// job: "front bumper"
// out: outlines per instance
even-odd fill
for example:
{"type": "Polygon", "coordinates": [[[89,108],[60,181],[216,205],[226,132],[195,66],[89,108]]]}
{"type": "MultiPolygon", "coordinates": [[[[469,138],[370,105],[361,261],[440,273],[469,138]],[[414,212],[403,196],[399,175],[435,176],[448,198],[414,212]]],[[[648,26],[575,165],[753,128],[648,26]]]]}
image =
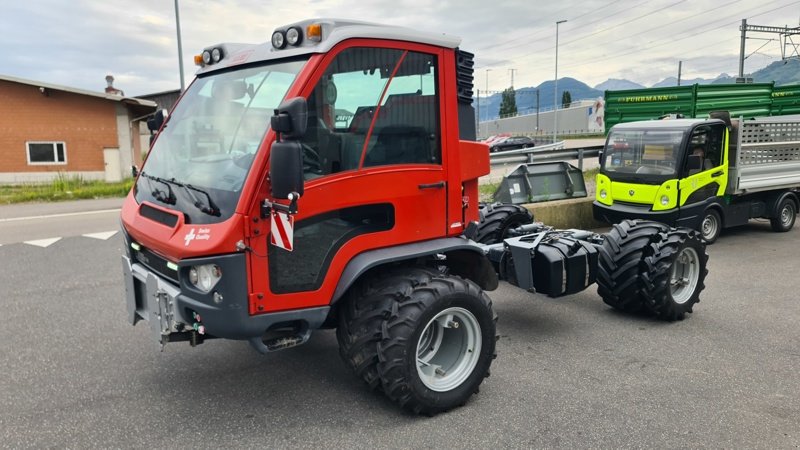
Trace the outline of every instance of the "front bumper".
{"type": "Polygon", "coordinates": [[[268,330],[288,324],[299,324],[310,330],[319,328],[328,316],[329,307],[323,307],[253,315],[249,315],[244,253],[191,260],[179,263],[179,272],[187,270],[191,265],[214,263],[222,267],[223,279],[214,289],[222,295],[223,301],[216,304],[211,293],[204,294],[181,284],[177,285],[123,254],[122,261],[125,286],[128,323],[134,325],[141,320],[147,321],[152,335],[158,343],[163,345],[171,341],[188,340],[187,335],[196,333],[195,324],[203,326],[207,336],[240,340],[259,340],[268,330]],[[201,321],[195,319],[199,314],[201,321]]]}
{"type": "Polygon", "coordinates": [[[608,206],[594,200],[593,205],[593,215],[596,220],[612,224],[619,223],[626,219],[642,219],[654,221],[677,227],[686,227],[692,229],[699,229],[703,216],[705,210],[710,202],[704,202],[672,209],[667,211],[651,211],[649,206],[638,206],[616,203],[612,206],[608,206]]]}

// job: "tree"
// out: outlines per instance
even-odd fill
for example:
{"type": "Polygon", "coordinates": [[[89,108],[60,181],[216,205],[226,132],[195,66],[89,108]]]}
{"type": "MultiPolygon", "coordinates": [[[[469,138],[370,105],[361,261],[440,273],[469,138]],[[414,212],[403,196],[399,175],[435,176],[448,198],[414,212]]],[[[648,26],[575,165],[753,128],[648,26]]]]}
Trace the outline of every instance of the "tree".
{"type": "Polygon", "coordinates": [[[562,108],[568,108],[572,102],[571,95],[569,91],[565,90],[562,94],[562,98],[561,102],[562,104],[562,108]]]}
{"type": "Polygon", "coordinates": [[[499,114],[500,114],[500,117],[509,117],[516,116],[518,112],[515,99],[515,90],[512,88],[508,88],[502,92],[502,96],[499,114]]]}

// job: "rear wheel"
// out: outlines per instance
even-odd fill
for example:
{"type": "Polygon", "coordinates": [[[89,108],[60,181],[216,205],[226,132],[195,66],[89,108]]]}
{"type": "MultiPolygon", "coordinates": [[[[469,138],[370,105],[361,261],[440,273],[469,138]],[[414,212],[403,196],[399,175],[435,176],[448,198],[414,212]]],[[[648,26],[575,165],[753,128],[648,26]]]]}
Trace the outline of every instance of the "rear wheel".
{"type": "Polygon", "coordinates": [[[651,243],[659,241],[663,238],[663,233],[670,229],[666,225],[654,222],[639,220],[626,220],[618,224],[613,225],[612,230],[606,234],[602,245],[599,249],[599,259],[597,280],[598,288],[598,293],[606,304],[616,309],[628,312],[639,311],[643,306],[643,300],[639,278],[641,264],[644,258],[646,249],[651,243]]]}
{"type": "Polygon", "coordinates": [[[382,274],[366,297],[355,300],[360,310],[373,312],[354,316],[347,312],[350,308],[345,307],[339,334],[345,361],[372,386],[376,376],[385,394],[406,409],[418,413],[432,415],[466,403],[488,374],[491,363],[495,356],[496,320],[490,299],[476,284],[460,277],[448,276],[426,268],[406,268],[382,274]]]}
{"type": "Polygon", "coordinates": [[[710,209],[706,211],[700,226],[700,230],[702,237],[706,244],[712,244],[716,241],[720,234],[722,229],[722,222],[719,214],[715,209],[710,209]]]}
{"type": "Polygon", "coordinates": [[[699,302],[699,294],[704,288],[704,281],[708,272],[707,267],[708,254],[698,232],[687,229],[672,229],[667,234],[667,238],[650,246],[651,254],[644,259],[644,272],[641,276],[643,287],[642,292],[647,308],[661,318],[668,321],[682,320],[685,314],[692,312],[693,305],[699,302]]]}
{"type": "Polygon", "coordinates": [[[772,229],[777,232],[786,232],[792,229],[796,219],[796,212],[797,214],[795,203],[789,198],[784,198],[778,208],[778,215],[770,219],[772,229]]]}
{"type": "Polygon", "coordinates": [[[474,241],[484,244],[492,244],[501,242],[508,237],[508,231],[519,226],[532,223],[534,218],[531,212],[520,205],[497,203],[486,205],[481,207],[480,212],[480,220],[476,236],[474,241]]]}

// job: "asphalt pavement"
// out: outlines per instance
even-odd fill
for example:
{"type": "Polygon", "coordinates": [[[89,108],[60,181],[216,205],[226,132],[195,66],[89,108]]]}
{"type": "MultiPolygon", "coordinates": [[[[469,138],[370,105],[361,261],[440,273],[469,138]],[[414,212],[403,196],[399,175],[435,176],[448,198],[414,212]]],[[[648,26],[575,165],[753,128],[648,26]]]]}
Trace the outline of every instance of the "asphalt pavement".
{"type": "Polygon", "coordinates": [[[79,227],[46,248],[16,242],[0,246],[0,436],[0,446],[11,448],[392,448],[582,448],[586,447],[793,448],[800,446],[800,278],[798,274],[799,228],[786,233],[772,233],[767,222],[756,222],[727,232],[710,248],[709,274],[701,302],[684,322],[669,323],[618,313],[603,305],[593,288],[559,300],[534,296],[505,284],[491,294],[499,319],[498,357],[480,391],[466,406],[432,418],[408,415],[355,378],[340,360],[333,331],[316,332],[308,344],[262,357],[243,342],[213,340],[193,349],[186,343],[170,344],[160,353],[143,322],[133,328],[126,323],[120,260],[122,244],[118,234],[106,240],[85,237],[79,227]]]}

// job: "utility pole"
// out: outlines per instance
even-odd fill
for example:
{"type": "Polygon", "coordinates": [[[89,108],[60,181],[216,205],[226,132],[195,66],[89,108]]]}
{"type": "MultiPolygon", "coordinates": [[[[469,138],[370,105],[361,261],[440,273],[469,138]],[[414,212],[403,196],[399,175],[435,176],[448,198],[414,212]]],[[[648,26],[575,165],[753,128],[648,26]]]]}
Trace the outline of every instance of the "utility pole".
{"type": "Polygon", "coordinates": [[[682,61],[679,61],[678,71],[677,82],[677,86],[680,86],[681,84],[681,75],[682,65],[682,61]]]}
{"type": "Polygon", "coordinates": [[[477,89],[477,104],[476,125],[476,137],[480,135],[480,128],[479,130],[480,124],[480,91],[481,90],[477,89]]]}
{"type": "Polygon", "coordinates": [[[558,87],[557,89],[558,81],[558,34],[559,24],[567,22],[567,20],[561,20],[556,22],[556,34],[555,57],[555,68],[554,91],[554,118],[553,141],[555,145],[557,138],[558,101],[557,97],[558,87]]]}
{"type": "Polygon", "coordinates": [[[742,23],[740,28],[741,32],[740,54],[739,67],[738,78],[744,80],[744,69],[745,49],[745,45],[747,25],[747,20],[742,18],[742,23]]]}
{"type": "Polygon", "coordinates": [[[511,87],[513,90],[514,86],[514,73],[519,69],[510,68],[512,69],[508,69],[511,75],[511,87]]]}
{"type": "Polygon", "coordinates": [[[178,50],[179,68],[180,84],[181,92],[185,91],[184,72],[183,65],[182,63],[183,59],[182,50],[181,33],[180,26],[179,9],[178,0],[174,0],[175,15],[176,19],[177,40],[178,50]]]}
{"type": "Polygon", "coordinates": [[[536,92],[536,128],[537,134],[538,136],[539,128],[539,111],[540,113],[539,104],[539,89],[537,88],[535,92],[536,92]]]}

